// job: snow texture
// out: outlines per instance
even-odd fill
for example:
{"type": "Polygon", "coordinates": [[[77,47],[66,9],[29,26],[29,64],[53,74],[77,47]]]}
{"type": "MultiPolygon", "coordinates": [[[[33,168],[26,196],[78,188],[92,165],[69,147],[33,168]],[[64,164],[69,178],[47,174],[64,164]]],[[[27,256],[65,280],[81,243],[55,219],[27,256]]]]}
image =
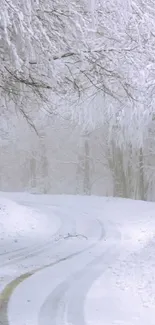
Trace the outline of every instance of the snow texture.
{"type": "Polygon", "coordinates": [[[37,210],[27,207],[25,207],[5,198],[0,197],[0,202],[0,240],[5,242],[6,240],[13,239],[16,243],[19,239],[33,237],[33,238],[37,236],[38,237],[42,236],[45,232],[47,236],[48,231],[49,221],[46,215],[40,215],[37,211],[37,210]]]}
{"type": "MultiPolygon", "coordinates": [[[[6,195],[20,203],[33,207],[45,214],[51,223],[51,228],[56,230],[56,221],[58,217],[61,224],[54,236],[42,248],[33,254],[23,253],[19,259],[12,256],[11,264],[5,260],[6,264],[1,266],[1,272],[18,276],[23,273],[36,269],[32,275],[18,285],[10,298],[8,306],[8,317],[10,325],[67,324],[73,324],[82,325],[86,324],[127,325],[154,325],[155,287],[154,283],[155,265],[154,251],[155,219],[155,203],[113,198],[104,198],[96,197],[35,195],[15,193],[6,195]]],[[[25,234],[31,231],[32,223],[36,224],[35,215],[31,212],[28,217],[30,227],[26,226],[25,234]]],[[[41,228],[38,233],[38,245],[40,236],[46,241],[49,230],[46,223],[41,236],[41,228]]],[[[13,203],[8,203],[7,208],[16,206],[16,211],[23,211],[23,220],[25,217],[25,211],[30,209],[19,207],[13,203]]],[[[8,232],[14,223],[8,226],[8,232]]],[[[15,233],[18,228],[15,224],[15,233]]],[[[31,236],[28,241],[32,243],[31,236]]],[[[45,219],[41,218],[43,224],[45,219]]],[[[7,233],[7,225],[5,227],[7,233]]]]}

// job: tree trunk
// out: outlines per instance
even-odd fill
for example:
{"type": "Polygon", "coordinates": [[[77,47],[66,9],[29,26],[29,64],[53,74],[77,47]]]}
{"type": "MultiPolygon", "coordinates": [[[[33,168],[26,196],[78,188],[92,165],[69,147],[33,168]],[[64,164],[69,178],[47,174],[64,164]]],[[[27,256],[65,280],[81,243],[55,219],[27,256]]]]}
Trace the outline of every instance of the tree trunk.
{"type": "Polygon", "coordinates": [[[140,199],[142,200],[146,200],[145,186],[144,181],[145,181],[144,178],[144,163],[143,152],[142,148],[140,148],[139,157],[139,191],[140,199]]]}
{"type": "Polygon", "coordinates": [[[42,143],[42,172],[43,188],[43,193],[45,194],[49,193],[49,180],[48,165],[48,160],[47,155],[46,148],[44,143],[42,143]]]}
{"type": "Polygon", "coordinates": [[[37,186],[37,182],[36,177],[37,179],[36,172],[36,162],[35,153],[33,153],[33,155],[30,159],[30,178],[31,186],[32,190],[34,187],[34,190],[37,186]]]}
{"type": "Polygon", "coordinates": [[[90,195],[91,193],[90,176],[90,149],[89,138],[89,134],[85,134],[84,137],[84,184],[83,186],[84,190],[84,194],[86,195],[90,195]]]}
{"type": "Polygon", "coordinates": [[[90,151],[89,134],[85,132],[85,133],[82,134],[80,139],[79,150],[78,160],[76,174],[76,194],[80,194],[81,193],[86,195],[90,195],[91,193],[90,171],[90,151]]]}

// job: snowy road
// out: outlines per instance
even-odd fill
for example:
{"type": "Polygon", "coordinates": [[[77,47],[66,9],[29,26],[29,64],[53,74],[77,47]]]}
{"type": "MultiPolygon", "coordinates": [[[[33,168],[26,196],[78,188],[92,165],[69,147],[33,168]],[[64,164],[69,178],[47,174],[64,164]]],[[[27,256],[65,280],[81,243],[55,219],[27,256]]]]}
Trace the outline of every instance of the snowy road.
{"type": "MultiPolygon", "coordinates": [[[[21,274],[29,273],[15,288],[7,301],[7,309],[5,303],[5,316],[2,303],[2,312],[0,316],[0,324],[21,325],[58,325],[62,324],[85,325],[144,325],[154,325],[155,301],[155,259],[154,254],[155,236],[155,207],[153,203],[136,202],[129,200],[98,198],[88,198],[64,196],[28,196],[17,195],[16,201],[39,211],[47,217],[47,230],[37,238],[30,238],[27,247],[18,247],[18,251],[12,251],[8,253],[1,252],[0,259],[1,273],[7,280],[6,274],[12,274],[12,278],[18,278],[21,274]]],[[[21,243],[25,245],[24,239],[21,243]]]]}

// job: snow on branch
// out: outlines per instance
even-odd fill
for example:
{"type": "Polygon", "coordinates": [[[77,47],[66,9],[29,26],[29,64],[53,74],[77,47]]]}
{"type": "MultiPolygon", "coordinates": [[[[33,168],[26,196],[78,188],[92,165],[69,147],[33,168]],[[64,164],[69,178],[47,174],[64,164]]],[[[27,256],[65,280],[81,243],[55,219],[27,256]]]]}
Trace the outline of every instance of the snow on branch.
{"type": "MultiPolygon", "coordinates": [[[[85,97],[96,91],[103,92],[106,101],[111,104],[111,97],[116,105],[124,109],[132,108],[135,104],[146,102],[146,98],[152,98],[151,90],[155,71],[152,67],[155,55],[155,25],[154,20],[155,4],[150,0],[146,2],[139,0],[116,0],[102,0],[86,2],[85,0],[52,0],[39,0],[35,1],[25,0],[1,0],[0,25],[0,82],[1,96],[10,95],[13,102],[19,102],[19,97],[21,105],[31,102],[31,106],[39,105],[43,106],[52,105],[54,98],[77,100],[81,95],[85,97]]],[[[150,107],[153,102],[149,101],[150,107]]]]}

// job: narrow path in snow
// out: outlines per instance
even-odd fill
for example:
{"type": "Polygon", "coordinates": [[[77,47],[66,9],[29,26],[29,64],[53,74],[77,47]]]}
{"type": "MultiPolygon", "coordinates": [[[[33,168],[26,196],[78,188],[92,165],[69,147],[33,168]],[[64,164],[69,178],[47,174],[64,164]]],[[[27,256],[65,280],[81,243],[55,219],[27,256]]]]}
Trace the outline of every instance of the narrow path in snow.
{"type": "MultiPolygon", "coordinates": [[[[96,218],[92,218],[88,215],[83,214],[82,216],[75,214],[72,218],[72,210],[69,208],[63,207],[63,209],[58,208],[63,226],[57,238],[53,242],[51,246],[44,254],[36,256],[35,260],[41,261],[44,265],[43,269],[37,272],[19,285],[15,291],[10,301],[9,308],[9,324],[26,324],[26,315],[30,315],[28,319],[31,318],[31,322],[34,324],[38,324],[38,316],[42,311],[42,307],[46,304],[46,300],[53,290],[65,280],[68,275],[73,276],[83,268],[94,259],[94,254],[96,254],[96,245],[104,240],[104,230],[100,221],[96,218]],[[12,313],[19,298],[20,295],[20,301],[18,301],[18,306],[20,313],[12,313]],[[50,259],[50,263],[45,263],[47,254],[50,259]],[[36,293],[37,288],[39,288],[37,296],[36,293]]],[[[39,318],[40,323],[43,316],[44,320],[42,321],[46,323],[46,316],[43,311],[39,318]]],[[[53,304],[51,300],[51,304],[53,304]]]]}
{"type": "Polygon", "coordinates": [[[37,197],[21,201],[44,213],[50,218],[54,214],[60,219],[61,225],[55,234],[51,235],[50,239],[42,238],[40,244],[38,238],[38,246],[33,248],[32,252],[28,250],[18,251],[13,253],[10,261],[6,261],[2,254],[1,267],[4,272],[16,270],[18,275],[32,271],[14,290],[7,304],[6,324],[15,325],[58,325],[62,324],[79,325],[147,325],[154,325],[155,301],[155,260],[154,256],[155,220],[154,204],[129,200],[123,200],[100,198],[89,198],[53,196],[40,197],[39,202],[37,197]]]}

